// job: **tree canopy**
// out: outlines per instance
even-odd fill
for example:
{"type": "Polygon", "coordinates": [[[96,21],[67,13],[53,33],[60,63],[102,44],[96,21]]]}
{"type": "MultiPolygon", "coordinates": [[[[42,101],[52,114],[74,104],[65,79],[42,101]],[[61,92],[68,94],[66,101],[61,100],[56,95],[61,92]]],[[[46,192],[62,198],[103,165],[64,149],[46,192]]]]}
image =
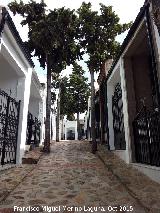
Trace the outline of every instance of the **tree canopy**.
{"type": "MultiPolygon", "coordinates": [[[[113,10],[112,6],[106,6],[100,3],[100,11],[93,11],[91,3],[85,3],[84,1],[77,11],[64,7],[52,10],[47,10],[46,5],[43,0],[39,3],[33,0],[31,0],[26,4],[21,0],[19,4],[16,0],[9,4],[10,9],[14,14],[20,14],[23,19],[21,23],[23,25],[28,25],[28,40],[25,44],[28,48],[31,54],[38,57],[40,64],[44,69],[47,64],[47,90],[46,113],[46,130],[45,135],[46,137],[45,144],[50,144],[50,119],[51,97],[51,72],[59,73],[69,65],[74,64],[76,68],[78,72],[82,71],[73,63],[77,60],[82,59],[84,52],[88,54],[89,58],[87,62],[88,67],[91,74],[91,88],[92,134],[92,138],[94,138],[95,130],[94,131],[95,125],[94,119],[95,114],[94,107],[94,71],[98,72],[101,68],[102,63],[109,58],[113,58],[118,54],[120,45],[115,39],[117,35],[119,35],[130,27],[131,23],[123,24],[118,23],[120,20],[118,16],[113,10]]],[[[76,106],[72,104],[71,108],[78,111],[81,110],[83,111],[83,107],[80,109],[79,105],[83,106],[80,96],[81,92],[79,89],[79,96],[76,97],[75,91],[72,89],[72,99],[79,97],[78,104],[76,106]]],[[[81,85],[81,79],[77,80],[76,72],[72,77],[74,85],[75,86],[74,81],[81,85]]]]}
{"type": "Polygon", "coordinates": [[[50,58],[50,67],[52,71],[57,72],[61,72],[66,66],[71,64],[77,59],[81,59],[81,52],[80,45],[76,42],[77,36],[77,29],[78,31],[77,25],[78,19],[76,15],[74,10],[70,10],[69,8],[64,8],[64,7],[52,10],[47,10],[46,5],[43,0],[39,3],[33,0],[31,0],[25,5],[22,0],[21,2],[13,1],[8,5],[13,14],[20,14],[23,18],[21,25],[28,25],[28,40],[25,44],[28,48],[32,55],[33,56],[37,56],[39,60],[41,67],[45,68],[47,61],[47,54],[50,58]]]}
{"type": "Polygon", "coordinates": [[[81,66],[76,63],[73,64],[72,74],[70,74],[69,81],[69,85],[70,103],[71,108],[70,110],[74,113],[84,113],[86,109],[87,111],[88,98],[90,94],[90,87],[88,82],[88,78],[87,78],[84,76],[85,72],[81,66]]]}
{"type": "MultiPolygon", "coordinates": [[[[73,65],[72,72],[69,76],[69,78],[65,77],[67,76],[61,77],[58,75],[54,75],[54,79],[52,82],[52,88],[56,89],[60,89],[60,115],[63,116],[67,114],[68,118],[73,117],[74,112],[75,113],[82,113],[87,109],[88,99],[88,98],[90,94],[90,89],[88,81],[88,80],[89,79],[84,76],[85,72],[82,67],[75,62],[73,65]]],[[[53,95],[53,99],[54,101],[54,97],[53,95]]]]}
{"type": "Polygon", "coordinates": [[[104,4],[100,4],[100,14],[98,11],[94,11],[93,12],[91,3],[87,3],[83,2],[81,6],[77,11],[79,19],[79,40],[80,44],[85,51],[89,56],[89,60],[87,61],[88,67],[92,67],[92,71],[94,71],[98,72],[100,69],[102,64],[106,59],[113,58],[119,53],[119,50],[120,44],[115,40],[116,36],[122,33],[128,29],[131,25],[131,22],[126,24],[120,24],[119,22],[120,20],[118,16],[113,10],[112,6],[105,6],[104,4]]]}
{"type": "Polygon", "coordinates": [[[95,101],[94,103],[95,98],[94,77],[94,72],[99,72],[101,68],[103,63],[108,59],[113,58],[119,53],[120,44],[115,40],[116,36],[127,30],[130,27],[131,23],[125,24],[119,24],[120,19],[113,10],[112,6],[106,6],[100,3],[100,12],[92,10],[92,6],[91,3],[87,3],[83,2],[79,9],[77,10],[79,23],[79,29],[78,33],[80,46],[86,51],[84,52],[88,54],[89,58],[86,62],[88,66],[89,70],[91,74],[91,125],[92,147],[92,153],[95,153],[97,150],[97,145],[95,131],[96,133],[95,126],[95,101]]]}
{"type": "Polygon", "coordinates": [[[44,68],[47,67],[47,87],[46,110],[46,120],[45,131],[44,152],[50,152],[50,123],[51,101],[51,72],[59,73],[68,65],[72,64],[77,59],[81,59],[81,49],[80,45],[77,41],[77,30],[79,30],[77,27],[78,18],[74,10],[66,9],[64,7],[52,10],[47,10],[46,5],[43,0],[39,3],[33,0],[31,0],[25,5],[22,0],[19,3],[15,0],[8,5],[13,14],[17,14],[21,15],[23,19],[21,23],[23,25],[28,25],[28,41],[24,44],[29,50],[32,55],[38,57],[39,63],[40,61],[40,66],[44,68]]]}

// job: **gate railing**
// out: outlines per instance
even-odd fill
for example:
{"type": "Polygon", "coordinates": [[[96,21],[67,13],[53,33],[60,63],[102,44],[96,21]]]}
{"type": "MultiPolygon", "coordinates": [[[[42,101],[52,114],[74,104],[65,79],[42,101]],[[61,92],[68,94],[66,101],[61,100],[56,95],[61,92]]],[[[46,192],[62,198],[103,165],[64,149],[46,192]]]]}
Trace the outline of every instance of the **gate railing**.
{"type": "Polygon", "coordinates": [[[41,124],[41,122],[29,112],[28,111],[27,127],[26,140],[26,144],[29,145],[34,144],[35,146],[39,146],[40,140],[41,124]]]}
{"type": "Polygon", "coordinates": [[[122,93],[121,84],[119,83],[117,83],[115,87],[114,95],[112,97],[112,106],[113,120],[114,138],[114,145],[116,150],[125,150],[126,148],[125,134],[124,127],[124,121],[123,110],[122,93]]]}
{"type": "Polygon", "coordinates": [[[20,101],[17,102],[16,100],[12,98],[5,92],[0,89],[0,164],[2,165],[12,163],[16,163],[16,153],[17,145],[18,131],[19,117],[20,105],[20,101]]]}
{"type": "Polygon", "coordinates": [[[156,166],[160,166],[160,112],[155,111],[151,112],[147,111],[145,106],[143,106],[143,107],[136,117],[133,123],[134,136],[135,148],[135,154],[136,160],[138,163],[142,163],[151,165],[156,166]]]}

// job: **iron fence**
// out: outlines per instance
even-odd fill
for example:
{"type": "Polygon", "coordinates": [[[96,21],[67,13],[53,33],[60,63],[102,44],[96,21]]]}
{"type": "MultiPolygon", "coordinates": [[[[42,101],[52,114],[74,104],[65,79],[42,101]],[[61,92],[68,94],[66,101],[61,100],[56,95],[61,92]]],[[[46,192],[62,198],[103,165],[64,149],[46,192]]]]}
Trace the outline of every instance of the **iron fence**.
{"type": "Polygon", "coordinates": [[[29,145],[34,144],[35,146],[39,146],[40,140],[41,124],[41,122],[29,112],[28,111],[27,127],[26,140],[26,144],[29,145]]]}
{"type": "Polygon", "coordinates": [[[143,106],[143,107],[136,117],[133,123],[134,134],[135,148],[135,153],[136,161],[139,163],[149,164],[155,166],[160,166],[160,113],[156,111],[152,112],[147,111],[145,106],[143,106]]]}
{"type": "Polygon", "coordinates": [[[12,98],[5,92],[1,90],[0,91],[0,161],[1,165],[12,163],[16,163],[16,155],[17,143],[18,131],[19,117],[20,105],[20,101],[17,102],[16,100],[12,98]]]}
{"type": "Polygon", "coordinates": [[[113,121],[114,137],[114,141],[115,149],[118,150],[125,150],[126,148],[125,134],[124,127],[123,107],[122,96],[121,83],[117,83],[115,87],[114,95],[112,97],[112,105],[113,121]]]}

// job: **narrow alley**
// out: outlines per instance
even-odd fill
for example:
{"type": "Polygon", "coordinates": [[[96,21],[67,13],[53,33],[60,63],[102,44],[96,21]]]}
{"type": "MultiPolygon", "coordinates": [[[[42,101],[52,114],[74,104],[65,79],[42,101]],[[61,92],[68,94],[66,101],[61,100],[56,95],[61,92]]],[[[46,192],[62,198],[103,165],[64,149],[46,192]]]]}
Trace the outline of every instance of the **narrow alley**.
{"type": "Polygon", "coordinates": [[[64,141],[62,142],[52,143],[51,153],[48,155],[43,154],[37,164],[24,164],[21,166],[6,170],[1,172],[0,180],[0,185],[1,189],[0,194],[0,212],[6,213],[15,212],[133,212],[137,213],[150,212],[160,212],[160,185],[152,181],[147,177],[143,175],[136,170],[127,165],[111,153],[102,151],[100,147],[96,155],[91,154],[90,149],[91,144],[86,141],[64,141]]]}

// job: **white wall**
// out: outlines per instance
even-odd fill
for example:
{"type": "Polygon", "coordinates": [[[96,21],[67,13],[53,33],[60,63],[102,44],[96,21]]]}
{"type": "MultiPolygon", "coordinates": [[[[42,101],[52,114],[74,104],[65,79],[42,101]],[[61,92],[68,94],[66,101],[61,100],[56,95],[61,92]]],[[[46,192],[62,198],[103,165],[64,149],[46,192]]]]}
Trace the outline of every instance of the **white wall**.
{"type": "Polygon", "coordinates": [[[29,103],[30,89],[31,78],[32,72],[32,68],[29,68],[28,71],[28,73],[25,78],[23,78],[19,80],[18,90],[18,97],[21,101],[20,113],[19,120],[18,135],[17,152],[17,162],[19,165],[22,161],[22,158],[24,154],[25,147],[26,141],[26,133],[27,125],[28,107],[29,103]]]}
{"type": "Polygon", "coordinates": [[[43,141],[44,143],[45,135],[45,126],[46,110],[46,85],[43,85],[45,86],[41,89],[40,94],[41,92],[42,101],[40,103],[40,112],[39,117],[41,121],[42,126],[41,127],[41,140],[40,144],[42,144],[43,141]]]}
{"type": "Polygon", "coordinates": [[[6,91],[10,96],[10,88],[12,91],[11,96],[16,98],[17,100],[21,100],[18,131],[17,152],[16,162],[19,164],[22,160],[22,157],[24,153],[26,140],[26,135],[27,119],[28,109],[30,90],[30,84],[31,80],[32,70],[31,66],[18,45],[14,37],[10,31],[7,25],[5,25],[4,31],[2,34],[1,44],[0,55],[0,87],[6,91]]]}
{"type": "MultiPolygon", "coordinates": [[[[53,113],[51,113],[51,117],[52,127],[52,138],[51,139],[55,141],[56,139],[56,115],[53,113]]],[[[59,136],[59,138],[60,138],[60,137],[59,136]]]]}
{"type": "Polygon", "coordinates": [[[11,66],[2,54],[0,54],[0,89],[4,90],[5,92],[13,98],[15,98],[17,101],[17,93],[18,79],[20,78],[14,68],[15,67],[11,67],[11,66]]]}
{"type": "Polygon", "coordinates": [[[30,96],[29,104],[29,108],[28,108],[30,113],[35,117],[39,119],[40,121],[40,105],[41,101],[38,99],[31,97],[30,96]]]}
{"type": "Polygon", "coordinates": [[[66,120],[64,124],[65,124],[65,140],[67,140],[67,131],[70,129],[74,129],[75,131],[75,140],[78,140],[77,126],[77,121],[70,121],[66,120]]]}
{"type": "MultiPolygon", "coordinates": [[[[17,99],[17,89],[18,79],[14,78],[10,78],[12,79],[4,80],[0,79],[0,89],[2,89],[4,91],[13,98],[16,99],[17,99]]],[[[1,76],[1,72],[0,74],[1,76]]]]}
{"type": "Polygon", "coordinates": [[[126,149],[124,154],[123,152],[123,159],[128,163],[130,163],[132,161],[132,157],[130,156],[132,156],[131,143],[130,131],[129,122],[128,107],[127,94],[126,88],[126,84],[125,71],[127,70],[124,70],[124,63],[123,59],[120,59],[120,74],[121,80],[122,96],[123,108],[124,124],[125,137],[126,145],[126,149]]]}
{"type": "Polygon", "coordinates": [[[152,33],[154,42],[156,57],[157,59],[158,71],[159,83],[160,81],[160,37],[157,27],[153,21],[152,25],[153,35],[152,33]]]}

